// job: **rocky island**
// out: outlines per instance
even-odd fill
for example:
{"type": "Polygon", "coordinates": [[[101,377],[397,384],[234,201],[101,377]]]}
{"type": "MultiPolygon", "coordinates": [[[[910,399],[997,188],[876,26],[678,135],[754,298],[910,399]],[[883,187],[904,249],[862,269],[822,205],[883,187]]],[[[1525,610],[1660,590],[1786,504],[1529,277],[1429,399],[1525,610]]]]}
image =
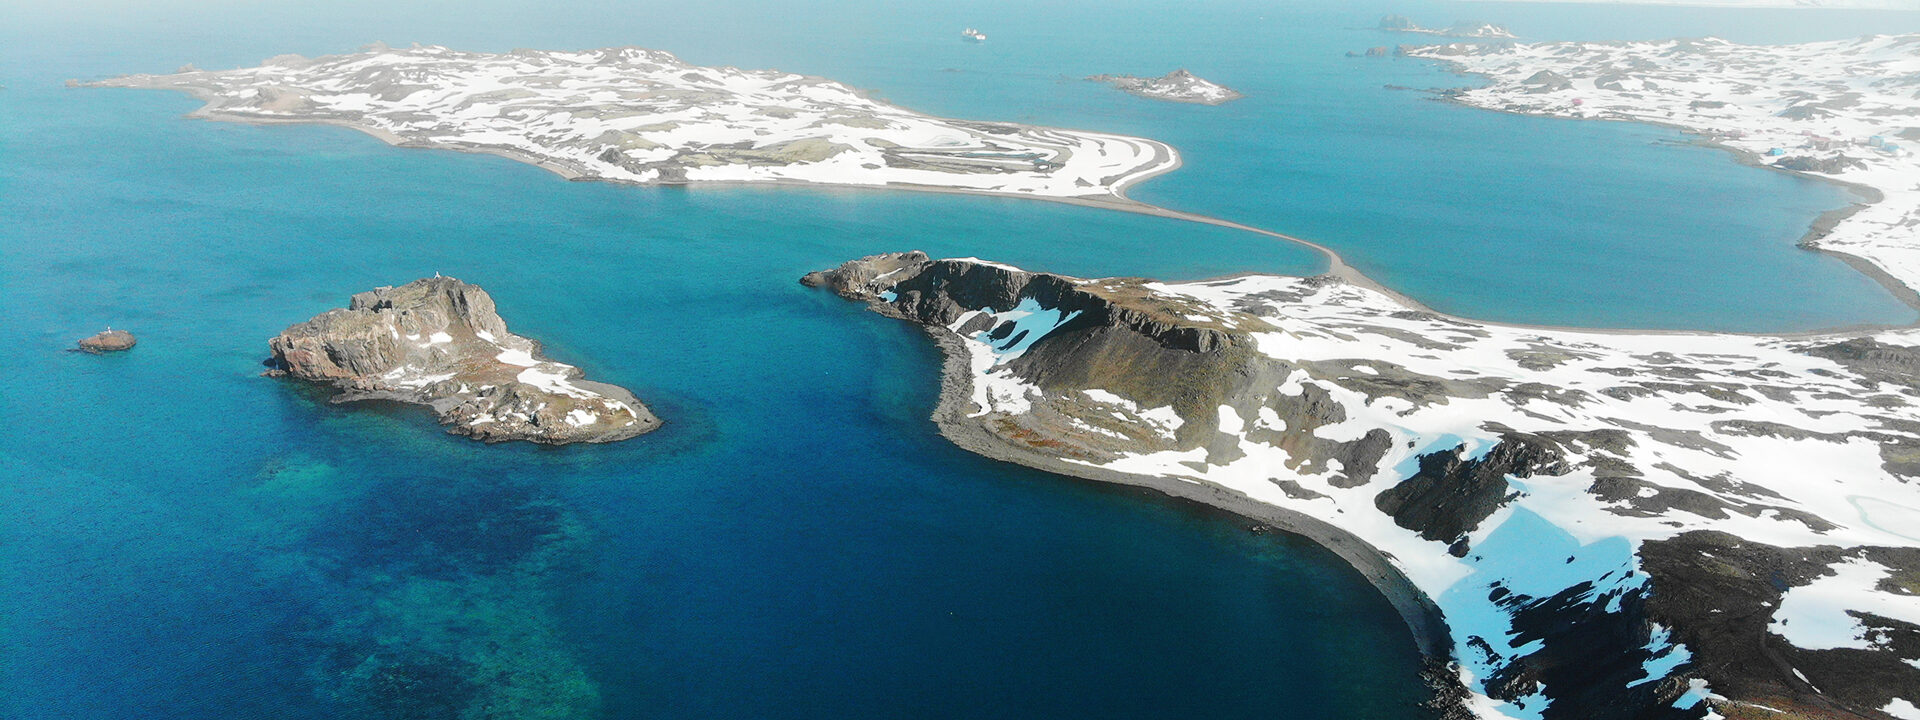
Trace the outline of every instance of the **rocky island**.
{"type": "Polygon", "coordinates": [[[449,432],[487,441],[525,440],[545,444],[618,441],[656,430],[662,423],[626,389],[582,379],[579,369],[543,358],[535,341],[509,333],[490,296],[483,289],[452,278],[438,276],[352,295],[348,308],[332,310],[290,327],[270,341],[269,373],[328,385],[339,391],[331,401],[387,400],[429,406],[449,432]]]}
{"type": "Polygon", "coordinates": [[[1920,330],[1804,337],[1551,330],[1478,323],[1435,314],[1339,279],[1252,275],[1175,285],[1134,278],[1084,279],[1027,271],[976,259],[934,260],[919,252],[866,257],[803,279],[925,328],[947,355],[937,421],[944,435],[974,452],[1068,475],[1156,488],[1310,536],[1355,564],[1407,617],[1450,713],[1519,718],[1916,717],[1920,684],[1920,330]]]}
{"type": "Polygon", "coordinates": [[[519,50],[507,53],[462,52],[435,46],[396,49],[377,44],[356,53],[310,58],[283,54],[252,68],[207,72],[188,66],[173,74],[124,76],[91,86],[174,89],[206,101],[195,117],[257,123],[327,123],[359,129],[396,145],[492,153],[534,164],[567,177],[645,184],[730,183],[811,183],[963,191],[1063,199],[1115,199],[1129,184],[1179,166],[1179,157],[1168,145],[1141,138],[1004,123],[944,119],[890,106],[838,82],[793,73],[691,65],[666,52],[629,47],[574,52],[519,50]]]}
{"type": "Polygon", "coordinates": [[[1490,78],[1487,86],[1448,92],[1452,100],[1476,107],[1532,115],[1633,121],[1673,126],[1734,151],[1749,162],[1844,183],[1860,191],[1864,203],[1829,214],[1802,244],[1866,260],[1853,263],[1910,303],[1920,302],[1920,244],[1914,232],[1920,223],[1920,159],[1913,149],[1920,135],[1920,33],[1779,46],[1742,45],[1713,38],[1629,43],[1455,44],[1406,49],[1406,55],[1444,61],[1460,71],[1490,78]]]}
{"type": "Polygon", "coordinates": [[[1177,69],[1161,77],[1151,78],[1123,75],[1099,75],[1088,77],[1089,81],[1107,83],[1136,96],[1166,101],[1210,105],[1218,105],[1244,97],[1241,93],[1198,77],[1184,69],[1177,69]]]}
{"type": "Polygon", "coordinates": [[[135,346],[137,340],[129,331],[108,329],[78,341],[76,349],[91,354],[101,354],[128,350],[135,346]]]}

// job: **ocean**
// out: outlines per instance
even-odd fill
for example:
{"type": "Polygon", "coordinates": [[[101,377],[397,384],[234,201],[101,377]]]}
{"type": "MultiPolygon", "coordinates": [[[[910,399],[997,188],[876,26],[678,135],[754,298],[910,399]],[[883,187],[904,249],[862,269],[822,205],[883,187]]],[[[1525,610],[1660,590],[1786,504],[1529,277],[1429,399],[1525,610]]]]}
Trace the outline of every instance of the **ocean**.
{"type": "Polygon", "coordinates": [[[1185,222],[1027,200],[821,188],[641,188],[571,181],[502,158],[390,147],[342,127],[251,127],[182,119],[198,103],[175,93],[63,88],[65,79],[247,65],[278,53],[328,54],[379,41],[489,50],[643,45],[695,62],[818,73],[926,113],[1140,134],[1173,143],[1188,163],[1136,189],[1136,198],[1320,240],[1384,283],[1444,311],[1497,320],[1593,326],[1771,331],[1911,320],[1912,311],[1836,260],[1792,247],[1810,220],[1848,198],[1831,186],[1744,166],[1665,129],[1526,118],[1453,107],[1417,90],[1474,82],[1414,60],[1344,58],[1345,51],[1412,41],[1366,29],[1388,11],[1436,25],[1471,19],[1505,22],[1530,39],[1604,39],[1714,33],[1739,41],[1786,42],[1920,29],[1916,14],[1559,8],[1497,3],[964,3],[924,9],[896,3],[158,2],[81,2],[54,7],[6,5],[0,45],[0,416],[11,430],[0,442],[0,718],[206,718],[492,717],[1417,717],[1419,656],[1395,613],[1356,573],[1316,545],[1189,504],[991,462],[951,447],[925,419],[937,396],[938,354],[920,332],[794,282],[802,273],[872,252],[918,249],[1081,275],[1194,279],[1245,271],[1311,274],[1325,269],[1316,254],[1256,235],[1185,222]],[[488,446],[444,434],[420,408],[330,404],[315,390],[259,376],[267,338],[362,291],[439,272],[485,286],[512,328],[597,380],[629,387],[668,422],[660,432],[609,446],[488,446]],[[1102,72],[1158,74],[1183,66],[1251,96],[1220,108],[1151,103],[1076,78],[1102,72]],[[139,348],[103,358],[63,350],[107,324],[136,332],[139,348]],[[960,42],[965,25],[988,32],[986,44],[960,42]]]}

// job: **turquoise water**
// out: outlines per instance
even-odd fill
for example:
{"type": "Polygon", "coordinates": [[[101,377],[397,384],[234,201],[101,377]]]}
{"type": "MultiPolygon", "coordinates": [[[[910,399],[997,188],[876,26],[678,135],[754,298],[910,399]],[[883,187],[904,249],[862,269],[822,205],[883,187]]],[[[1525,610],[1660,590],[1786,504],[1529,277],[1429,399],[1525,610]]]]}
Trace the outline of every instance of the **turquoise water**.
{"type": "MultiPolygon", "coordinates": [[[[1429,66],[1322,57],[1389,41],[1366,30],[1382,7],[1225,5],[1135,16],[1107,4],[981,4],[913,14],[897,6],[734,4],[673,9],[585,3],[564,14],[494,3],[231,3],[9,7],[0,41],[0,263],[0,416],[12,430],[0,440],[0,718],[431,717],[481,703],[511,717],[1154,716],[1285,714],[1296,717],[1403,718],[1422,695],[1413,645],[1387,605],[1329,553],[1295,538],[1250,535],[1239,521],[1145,493],[1069,481],[981,459],[947,445],[924,418],[934,399],[938,358],[918,332],[794,283],[799,274],[865,253],[918,247],[1079,274],[1195,278],[1239,271],[1318,273],[1321,261],[1298,248],[1202,225],[1017,200],[834,190],[634,188],[572,182],[499,158],[391,148],[343,128],[245,126],[181,120],[193,101],[164,93],[62,89],[64,78],[249,63],[286,51],[318,54],[379,40],[490,49],[640,44],[678,51],[692,61],[825,73],[924,111],[1142,133],[1180,145],[1190,164],[1142,189],[1143,198],[1324,239],[1388,282],[1446,309],[1502,319],[1760,329],[1905,319],[1909,313],[1836,262],[1790,248],[1807,219],[1840,199],[1831,189],[1748,168],[1643,127],[1530,120],[1449,107],[1379,85],[1455,82],[1429,66]],[[419,409],[334,405],[301,387],[257,377],[267,337],[364,289],[436,272],[485,285],[517,332],[543,340],[554,356],[635,391],[669,421],[660,433],[608,447],[485,446],[442,434],[419,409]],[[1177,63],[1257,94],[1246,103],[1211,109],[1145,103],[1068,77],[1100,71],[1159,72],[1177,63]],[[105,323],[135,330],[143,343],[127,355],[88,358],[60,350],[105,323]],[[1743,290],[1739,307],[1687,294],[1695,285],[1743,290]],[[980,47],[953,37],[970,23],[994,36],[980,47]]],[[[1432,22],[1499,17],[1505,6],[1434,5],[1432,22]]],[[[1648,12],[1654,22],[1744,25],[1722,16],[1648,12]]],[[[1887,17],[1819,14],[1841,35],[1887,17]]]]}

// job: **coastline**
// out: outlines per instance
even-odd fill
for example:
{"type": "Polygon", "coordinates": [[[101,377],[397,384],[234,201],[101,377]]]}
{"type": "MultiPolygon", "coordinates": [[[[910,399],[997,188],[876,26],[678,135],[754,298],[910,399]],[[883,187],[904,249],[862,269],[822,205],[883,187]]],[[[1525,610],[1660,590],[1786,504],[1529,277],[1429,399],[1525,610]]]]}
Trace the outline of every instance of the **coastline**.
{"type": "MultiPolygon", "coordinates": [[[[1422,91],[1440,101],[1460,107],[1519,116],[1569,121],[1621,122],[1671,129],[1688,138],[1685,144],[1711,148],[1728,153],[1737,164],[1830,184],[1848,190],[1861,200],[1822,213],[1813,220],[1797,242],[1800,248],[1834,257],[1873,281],[1902,303],[1920,314],[1920,287],[1913,287],[1864,257],[1820,246],[1815,242],[1843,221],[1872,205],[1884,202],[1885,194],[1879,188],[1816,173],[1787,169],[1764,162],[1759,154],[1721,142],[1693,128],[1661,120],[1629,117],[1572,117],[1522,112],[1501,107],[1487,107],[1462,101],[1458,93],[1463,88],[1435,88],[1422,91]]],[[[1903,325],[1860,324],[1793,332],[1757,333],[1734,332],[1725,334],[1796,338],[1903,329],[1920,328],[1920,315],[1903,325]]],[[[1414,57],[1413,59],[1439,63],[1457,77],[1492,80],[1492,76],[1467,70],[1457,61],[1442,57],[1414,57]]],[[[1513,327],[1533,327],[1527,325],[1475,320],[1480,323],[1513,327]]],[[[1581,328],[1539,326],[1544,329],[1577,330],[1581,328]]],[[[1644,331],[1649,334],[1668,334],[1672,331],[1653,331],[1644,331]]]]}
{"type": "MultiPolygon", "coordinates": [[[[1353,266],[1331,247],[1308,239],[1213,216],[1183,211],[1134,200],[1126,195],[1127,188],[1183,167],[1184,159],[1170,146],[1154,141],[1157,161],[1161,152],[1170,156],[1150,169],[1118,180],[1109,195],[1059,196],[904,183],[865,185],[782,180],[643,183],[586,175],[572,167],[513,149],[457,144],[429,144],[413,142],[384,130],[341,120],[322,118],[270,118],[221,112],[219,97],[195,86],[143,84],[99,86],[138,89],[180,90],[207,104],[186,114],[189,118],[257,125],[319,124],[347,128],[370,135],[395,148],[448,150],[501,157],[544,169],[570,181],[589,181],[648,187],[738,186],[834,188],[920,192],[1039,200],[1192,222],[1253,233],[1309,248],[1327,258],[1328,268],[1323,274],[1388,297],[1412,310],[1463,322],[1511,328],[1610,335],[1650,335],[1673,336],[1728,335],[1806,339],[1884,331],[1920,328],[1920,293],[1864,257],[1807,244],[1846,218],[1883,198],[1879,190],[1869,186],[1766,165],[1744,151],[1708,139],[1677,125],[1626,118],[1555,118],[1566,120],[1597,120],[1635,122],[1671,128],[1695,137],[1694,142],[1724,150],[1744,164],[1836,184],[1862,196],[1865,201],[1830,210],[1815,219],[1799,241],[1804,248],[1832,256],[1869,278],[1916,312],[1914,319],[1902,325],[1856,324],[1799,331],[1747,332],[1546,325],[1476,319],[1443,312],[1380,283],[1353,266]]],[[[1445,95],[1446,90],[1434,90],[1444,101],[1468,108],[1528,116],[1515,111],[1471,105],[1445,95]]],[[[1439,60],[1458,76],[1473,76],[1450,61],[1439,60]]]]}
{"type": "Polygon", "coordinates": [[[1220,486],[1168,477],[1125,473],[1089,465],[1076,464],[1002,443],[964,415],[971,403],[972,383],[969,355],[958,336],[943,327],[920,326],[939,348],[943,359],[939,401],[931,416],[941,434],[960,448],[988,458],[1083,480],[1138,487],[1240,516],[1282,532],[1299,535],[1331,551],[1361,574],[1397,610],[1424,658],[1450,661],[1453,645],[1451,633],[1437,605],[1390,562],[1390,556],[1348,532],[1311,516],[1260,502],[1220,486]]]}
{"type": "MultiPolygon", "coordinates": [[[[1218,509],[1307,539],[1333,552],[1357,571],[1397,610],[1423,657],[1449,661],[1454,649],[1451,633],[1437,605],[1392,564],[1391,556],[1341,529],[1317,518],[1256,501],[1245,495],[1211,484],[1184,480],[1171,476],[1139,475],[1072,463],[1000,441],[965,416],[973,384],[967,354],[957,337],[941,328],[923,327],[943,352],[940,398],[931,416],[943,437],[963,449],[988,458],[1083,480],[1144,488],[1174,498],[1218,509]]],[[[570,180],[591,180],[634,185],[738,185],[897,190],[1037,199],[1199,223],[1250,232],[1309,247],[1329,259],[1326,275],[1382,294],[1414,311],[1466,322],[1467,318],[1440,312],[1388,288],[1346,263],[1337,251],[1313,241],[1228,220],[1139,202],[1126,196],[1128,187],[1182,167],[1180,155],[1165,145],[1169,161],[1115,183],[1111,195],[1069,197],[905,184],[845,185],[784,180],[677,183],[642,183],[586,176],[565,165],[511,149],[412,142],[386,131],[339,120],[258,118],[223,114],[210,102],[189,117],[263,125],[326,124],[356,129],[395,147],[446,149],[504,157],[545,169],[570,180]]],[[[1471,320],[1482,325],[1605,335],[1740,335],[1775,338],[1812,338],[1920,326],[1918,318],[1903,326],[1860,325],[1795,332],[1748,333],[1571,327],[1471,320]]],[[[1920,294],[1864,258],[1822,248],[1809,248],[1828,252],[1880,283],[1908,305],[1920,311],[1920,294]]],[[[1820,214],[1801,241],[1814,239],[1867,205],[1855,203],[1820,214]]],[[[1813,175],[1857,190],[1865,186],[1813,175]]],[[[1714,143],[1741,158],[1742,151],[1714,143]]]]}

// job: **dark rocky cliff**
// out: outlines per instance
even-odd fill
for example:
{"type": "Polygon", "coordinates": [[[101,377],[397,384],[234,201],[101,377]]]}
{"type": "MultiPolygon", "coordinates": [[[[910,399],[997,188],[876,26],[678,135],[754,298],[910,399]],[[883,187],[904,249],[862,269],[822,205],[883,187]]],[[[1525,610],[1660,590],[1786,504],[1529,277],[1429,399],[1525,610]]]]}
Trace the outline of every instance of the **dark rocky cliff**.
{"type": "MultiPolygon", "coordinates": [[[[1071,317],[1006,365],[1015,375],[1048,392],[1029,414],[996,418],[1003,440],[1027,444],[1042,438],[1051,451],[1086,459],[1111,458],[1115,452],[1206,449],[1223,457],[1237,452],[1237,440],[1219,433],[1221,407],[1231,408],[1242,418],[1256,418],[1263,407],[1288,420],[1288,441],[1318,464],[1332,458],[1380,458],[1382,437],[1340,443],[1311,436],[1314,428],[1346,419],[1340,405],[1275,392],[1296,367],[1257,353],[1249,333],[1274,328],[1251,314],[1225,318],[1206,306],[1152,292],[1138,279],[1083,280],[966,260],[931,260],[921,252],[872,256],[806,276],[802,281],[867,303],[879,313],[967,335],[994,334],[1005,324],[984,313],[954,327],[970,311],[1008,312],[1027,299],[1071,317]],[[1184,420],[1170,436],[1153,435],[1114,419],[1081,394],[1090,389],[1111,392],[1142,408],[1170,408],[1184,420]],[[1098,429],[1090,432],[1075,425],[1076,421],[1098,429]]],[[[1354,462],[1345,466],[1370,468],[1372,463],[1354,462]]]]}

